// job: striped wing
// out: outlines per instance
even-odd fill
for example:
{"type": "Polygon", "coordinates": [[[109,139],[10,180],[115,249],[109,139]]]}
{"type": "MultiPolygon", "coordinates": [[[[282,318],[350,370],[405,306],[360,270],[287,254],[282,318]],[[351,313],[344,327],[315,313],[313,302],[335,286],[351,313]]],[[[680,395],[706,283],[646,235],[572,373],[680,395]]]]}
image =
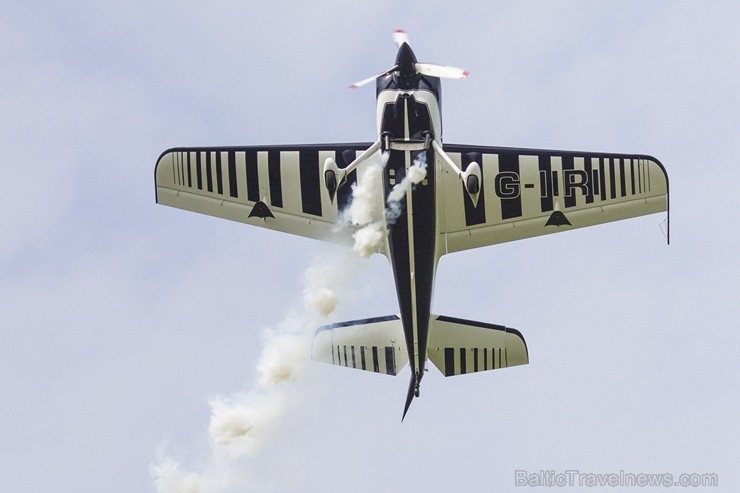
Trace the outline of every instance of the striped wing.
{"type": "Polygon", "coordinates": [[[372,144],[356,143],[292,146],[174,148],[166,151],[160,156],[155,169],[157,203],[307,237],[351,245],[351,231],[337,229],[338,214],[351,198],[351,182],[356,181],[356,171],[348,175],[348,183],[339,189],[335,200],[331,201],[323,182],[323,162],[331,156],[340,168],[346,166],[343,155],[351,159],[372,144]]]}
{"type": "Polygon", "coordinates": [[[444,217],[440,218],[445,253],[453,252],[629,218],[668,210],[668,179],[666,171],[660,162],[650,156],[504,148],[458,145],[444,145],[444,149],[463,171],[473,160],[481,165],[481,189],[476,203],[466,192],[460,179],[445,166],[440,169],[440,204],[444,217]]]}

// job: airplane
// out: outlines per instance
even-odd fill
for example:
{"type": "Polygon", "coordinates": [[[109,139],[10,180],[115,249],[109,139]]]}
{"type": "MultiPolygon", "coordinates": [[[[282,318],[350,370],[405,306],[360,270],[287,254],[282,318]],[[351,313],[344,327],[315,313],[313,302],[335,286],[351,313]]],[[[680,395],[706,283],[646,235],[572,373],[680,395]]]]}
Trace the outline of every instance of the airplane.
{"type": "MultiPolygon", "coordinates": [[[[394,278],[399,310],[397,314],[327,325],[316,330],[312,350],[312,360],[394,376],[408,364],[410,379],[402,420],[419,390],[429,359],[445,377],[528,364],[529,358],[526,342],[518,330],[501,325],[466,320],[431,313],[433,287],[438,261],[446,254],[665,211],[669,215],[668,178],[665,167],[649,155],[514,148],[442,143],[440,78],[464,79],[469,72],[458,68],[418,62],[405,31],[397,30],[393,36],[398,49],[394,67],[351,85],[355,88],[376,82],[377,135],[375,142],[221,147],[183,147],[170,149],[161,154],[155,166],[156,203],[315,239],[356,247],[369,237],[374,239],[365,255],[379,252],[388,258],[394,278]],[[360,188],[374,190],[375,221],[363,223],[348,215],[360,188]]],[[[667,216],[665,236],[670,241],[667,216]]]]}

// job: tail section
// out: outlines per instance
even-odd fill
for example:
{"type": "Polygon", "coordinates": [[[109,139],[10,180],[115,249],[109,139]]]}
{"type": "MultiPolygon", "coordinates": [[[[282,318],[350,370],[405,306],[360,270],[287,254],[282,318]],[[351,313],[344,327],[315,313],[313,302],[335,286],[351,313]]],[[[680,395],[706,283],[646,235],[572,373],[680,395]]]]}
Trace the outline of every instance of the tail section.
{"type": "MultiPolygon", "coordinates": [[[[445,316],[432,315],[430,319],[426,357],[446,376],[458,375],[528,364],[528,352],[526,342],[519,331],[504,326],[464,320],[445,316]]],[[[397,315],[344,322],[320,327],[315,333],[312,350],[312,359],[316,361],[383,374],[397,375],[409,362],[402,323],[397,315]]],[[[414,397],[418,397],[421,375],[412,371],[402,419],[406,414],[414,397]]]]}
{"type": "Polygon", "coordinates": [[[504,326],[464,320],[450,317],[434,315],[430,321],[429,336],[427,352],[428,357],[444,376],[451,376],[528,364],[528,351],[525,340],[519,331],[504,326]]]}
{"type": "Polygon", "coordinates": [[[412,372],[410,378],[409,386],[402,416],[402,421],[404,420],[412,401],[413,401],[414,397],[418,397],[419,393],[419,381],[416,374],[412,372]]]}
{"type": "Polygon", "coordinates": [[[344,322],[321,327],[315,333],[312,350],[312,360],[384,374],[395,375],[408,363],[408,358],[401,320],[397,315],[344,322]]]}

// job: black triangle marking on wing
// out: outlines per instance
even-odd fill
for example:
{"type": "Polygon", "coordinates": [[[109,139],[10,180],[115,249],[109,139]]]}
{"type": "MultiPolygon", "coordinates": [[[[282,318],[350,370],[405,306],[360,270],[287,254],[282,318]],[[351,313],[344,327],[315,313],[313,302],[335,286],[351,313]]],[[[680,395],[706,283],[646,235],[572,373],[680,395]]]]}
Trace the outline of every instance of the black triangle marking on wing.
{"type": "Polygon", "coordinates": [[[274,216],[271,212],[267,205],[263,201],[258,201],[253,208],[248,217],[257,217],[265,219],[268,217],[270,218],[274,218],[274,216]]]}
{"type": "Polygon", "coordinates": [[[546,222],[545,226],[559,226],[566,225],[570,226],[572,225],[565,215],[560,211],[554,211],[550,216],[546,222]]]}

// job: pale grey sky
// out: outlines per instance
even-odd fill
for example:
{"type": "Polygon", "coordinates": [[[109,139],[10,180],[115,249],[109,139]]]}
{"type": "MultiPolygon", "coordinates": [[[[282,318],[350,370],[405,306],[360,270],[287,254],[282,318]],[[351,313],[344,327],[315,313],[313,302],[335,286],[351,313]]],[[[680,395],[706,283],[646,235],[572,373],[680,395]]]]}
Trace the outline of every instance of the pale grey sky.
{"type": "MultiPolygon", "coordinates": [[[[247,484],[243,491],[456,491],[467,490],[514,491],[514,471],[549,469],[593,472],[718,473],[720,486],[705,491],[736,491],[740,483],[736,465],[740,450],[737,348],[740,344],[737,184],[740,180],[740,43],[738,2],[440,2],[267,2],[10,2],[0,3],[0,168],[3,178],[0,221],[0,473],[6,491],[154,491],[149,469],[161,449],[188,471],[206,474],[212,453],[208,437],[209,399],[251,387],[263,329],[277,325],[301,296],[303,271],[324,248],[319,243],[154,205],[153,167],[160,152],[171,146],[369,141],[374,137],[374,90],[348,90],[346,85],[392,65],[396,53],[389,33],[405,27],[419,60],[465,67],[472,73],[466,81],[444,81],[443,93],[444,138],[446,142],[652,154],[663,162],[670,176],[672,245],[664,245],[660,215],[445,256],[440,262],[434,307],[437,313],[517,327],[527,339],[531,365],[446,380],[432,369],[404,424],[399,423],[408,380],[310,364],[300,388],[302,405],[290,408],[258,456],[234,461],[228,474],[247,484]]],[[[339,319],[386,315],[397,311],[390,270],[384,258],[373,258],[357,280],[363,297],[340,308],[339,319]]]]}

